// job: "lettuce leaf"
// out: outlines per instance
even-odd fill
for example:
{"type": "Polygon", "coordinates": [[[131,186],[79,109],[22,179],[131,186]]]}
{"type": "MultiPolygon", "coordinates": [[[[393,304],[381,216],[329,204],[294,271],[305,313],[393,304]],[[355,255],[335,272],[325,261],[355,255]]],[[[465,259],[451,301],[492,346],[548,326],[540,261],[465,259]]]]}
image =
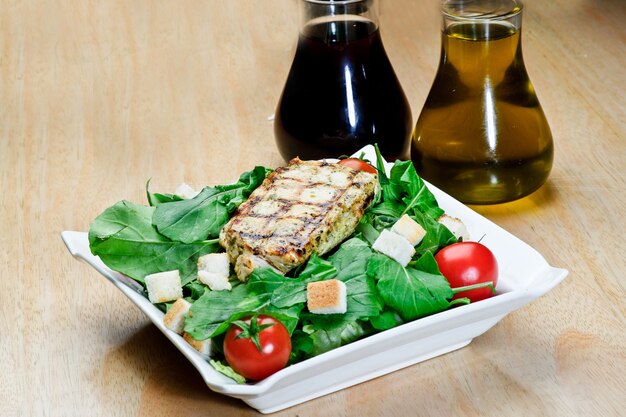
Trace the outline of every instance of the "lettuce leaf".
{"type": "Polygon", "coordinates": [[[163,235],[174,241],[189,243],[218,237],[220,230],[228,221],[231,215],[263,181],[271,170],[258,166],[251,171],[242,174],[238,181],[234,184],[211,187],[205,187],[195,198],[157,204],[153,215],[152,222],[158,231],[163,235]]]}
{"type": "Polygon", "coordinates": [[[106,210],[95,219],[90,226],[89,235],[89,241],[91,252],[99,257],[109,268],[122,273],[142,283],[146,275],[153,273],[179,269],[182,283],[184,286],[196,277],[197,267],[196,263],[198,257],[205,254],[220,251],[218,240],[208,240],[189,243],[173,242],[157,232],[151,223],[154,207],[148,207],[125,201],[121,201],[106,210]]]}
{"type": "MultiPolygon", "coordinates": [[[[403,320],[409,321],[445,310],[452,305],[449,301],[454,294],[448,282],[442,275],[420,270],[414,267],[404,267],[396,261],[382,254],[375,254],[369,262],[367,274],[377,280],[377,288],[386,305],[390,307],[398,313],[403,320]]],[[[431,254],[427,252],[423,264],[432,271],[430,261],[431,254]]]]}

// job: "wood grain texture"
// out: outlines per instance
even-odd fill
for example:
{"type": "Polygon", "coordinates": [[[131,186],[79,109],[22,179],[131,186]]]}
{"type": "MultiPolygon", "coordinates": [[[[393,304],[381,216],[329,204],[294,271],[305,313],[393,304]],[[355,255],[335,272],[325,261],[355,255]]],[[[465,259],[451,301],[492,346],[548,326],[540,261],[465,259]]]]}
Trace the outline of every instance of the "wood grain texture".
{"type": "MultiPolygon", "coordinates": [[[[120,199],[144,201],[144,182],[151,176],[154,190],[171,190],[182,181],[198,186],[229,181],[256,164],[275,166],[282,162],[276,149],[270,120],[290,65],[297,34],[296,0],[101,1],[0,0],[0,225],[0,416],[249,416],[258,414],[241,402],[210,392],[191,366],[120,292],[88,267],[71,259],[58,236],[61,230],[85,230],[96,214],[120,199]]],[[[551,293],[509,316],[467,348],[281,412],[277,416],[620,416],[626,408],[626,334],[624,209],[626,184],[626,2],[619,0],[526,0],[523,41],[526,64],[552,128],[557,151],[551,180],[541,190],[518,202],[474,209],[537,248],[551,264],[568,268],[571,275],[551,293]]],[[[381,30],[386,49],[409,98],[416,119],[426,97],[438,63],[440,22],[437,1],[398,0],[382,4],[381,30]]]]}

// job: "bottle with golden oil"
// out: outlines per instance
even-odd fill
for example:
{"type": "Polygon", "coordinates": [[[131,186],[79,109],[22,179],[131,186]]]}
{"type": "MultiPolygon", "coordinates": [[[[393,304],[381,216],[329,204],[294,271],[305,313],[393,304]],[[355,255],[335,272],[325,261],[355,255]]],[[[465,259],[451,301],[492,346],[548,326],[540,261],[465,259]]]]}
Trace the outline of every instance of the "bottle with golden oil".
{"type": "Polygon", "coordinates": [[[414,164],[421,176],[461,201],[470,204],[494,204],[514,200],[532,193],[546,181],[552,166],[553,154],[553,143],[550,129],[524,65],[521,46],[522,3],[515,0],[448,0],[443,3],[443,19],[441,58],[437,74],[413,133],[411,153],[414,164]]]}

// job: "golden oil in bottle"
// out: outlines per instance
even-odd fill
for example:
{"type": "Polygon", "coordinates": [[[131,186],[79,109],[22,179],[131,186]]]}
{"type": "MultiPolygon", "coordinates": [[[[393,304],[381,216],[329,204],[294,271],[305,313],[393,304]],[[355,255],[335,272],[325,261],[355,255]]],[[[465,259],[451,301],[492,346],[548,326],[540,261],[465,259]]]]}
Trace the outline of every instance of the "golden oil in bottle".
{"type": "Polygon", "coordinates": [[[514,200],[532,193],[545,182],[552,167],[553,145],[550,129],[525,68],[521,48],[520,27],[504,19],[490,21],[474,20],[451,22],[442,33],[442,50],[438,72],[414,131],[412,143],[412,159],[420,175],[462,202],[473,204],[492,204],[514,200]]]}

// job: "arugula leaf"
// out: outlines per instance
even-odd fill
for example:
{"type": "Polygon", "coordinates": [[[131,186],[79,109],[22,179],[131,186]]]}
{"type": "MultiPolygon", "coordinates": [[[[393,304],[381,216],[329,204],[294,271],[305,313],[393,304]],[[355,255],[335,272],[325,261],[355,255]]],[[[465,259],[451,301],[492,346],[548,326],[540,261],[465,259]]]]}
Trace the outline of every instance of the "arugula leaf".
{"type": "Polygon", "coordinates": [[[89,242],[91,252],[96,255],[110,268],[126,275],[142,283],[146,275],[154,273],[178,269],[181,274],[181,279],[183,286],[193,280],[197,271],[197,258],[202,255],[219,251],[220,247],[217,240],[208,240],[186,244],[178,242],[173,242],[158,233],[151,223],[154,208],[140,205],[125,201],[121,201],[103,212],[91,223],[89,233],[89,242]]]}
{"type": "Polygon", "coordinates": [[[150,179],[146,182],[146,193],[148,202],[150,206],[156,206],[156,205],[168,202],[179,201],[183,200],[183,198],[179,196],[174,194],[170,194],[152,193],[149,191],[150,179]]]}
{"type": "Polygon", "coordinates": [[[368,265],[368,275],[377,279],[377,287],[386,305],[394,309],[405,320],[409,321],[445,310],[451,305],[449,301],[454,295],[447,281],[443,276],[421,271],[411,267],[406,268],[390,258],[381,254],[376,254],[371,259],[368,265]]]}
{"type": "Polygon", "coordinates": [[[157,205],[153,216],[152,222],[159,232],[172,240],[188,243],[217,237],[221,229],[228,221],[230,216],[263,181],[270,170],[264,167],[256,166],[254,170],[244,173],[235,184],[212,187],[206,187],[193,199],[168,202],[157,205]]]}

